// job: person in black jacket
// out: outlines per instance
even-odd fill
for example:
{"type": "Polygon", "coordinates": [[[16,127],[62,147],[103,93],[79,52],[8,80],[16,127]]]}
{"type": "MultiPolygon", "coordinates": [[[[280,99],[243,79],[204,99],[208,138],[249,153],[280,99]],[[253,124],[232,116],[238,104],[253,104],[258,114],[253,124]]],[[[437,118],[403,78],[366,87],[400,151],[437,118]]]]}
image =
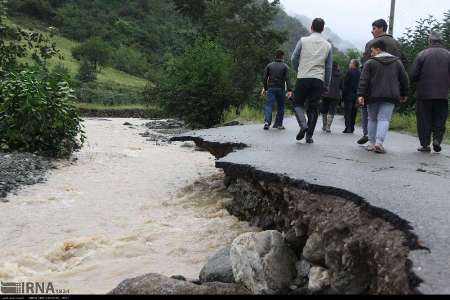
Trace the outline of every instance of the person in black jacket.
{"type": "Polygon", "coordinates": [[[417,101],[416,105],[417,115],[417,126],[419,138],[422,148],[417,149],[421,152],[431,152],[430,144],[431,142],[431,136],[433,133],[433,147],[436,152],[442,152],[441,146],[446,128],[446,122],[448,118],[448,98],[450,87],[450,53],[442,44],[442,38],[440,34],[436,32],[431,32],[429,39],[429,48],[419,53],[414,63],[411,74],[412,81],[417,82],[417,101]]]}
{"type": "Polygon", "coordinates": [[[361,74],[360,69],[360,64],[357,59],[353,59],[350,63],[350,67],[345,77],[344,82],[344,87],[343,96],[345,116],[345,129],[343,133],[354,133],[355,129],[356,117],[358,112],[357,99],[357,91],[360,79],[361,74]]]}
{"type": "Polygon", "coordinates": [[[389,128],[390,122],[395,106],[399,101],[403,103],[407,101],[409,89],[409,78],[404,66],[400,59],[386,52],[386,42],[379,40],[372,45],[372,58],[365,65],[362,73],[358,90],[359,102],[360,105],[367,105],[368,109],[369,120],[368,124],[369,140],[370,144],[367,150],[379,153],[386,153],[383,145],[389,128]]]}
{"type": "Polygon", "coordinates": [[[283,62],[284,58],[284,52],[281,50],[277,50],[275,61],[269,64],[265,69],[263,78],[264,94],[267,95],[267,102],[265,110],[265,121],[264,130],[269,130],[272,122],[272,114],[275,101],[278,109],[274,127],[281,130],[286,128],[283,125],[285,108],[286,86],[288,90],[288,97],[292,98],[292,93],[289,76],[289,67],[283,62]]]}
{"type": "Polygon", "coordinates": [[[322,101],[321,112],[323,119],[323,125],[322,129],[324,132],[331,133],[331,128],[336,112],[336,107],[340,102],[342,98],[342,94],[344,86],[343,77],[338,65],[336,62],[333,62],[332,77],[330,85],[329,90],[323,94],[322,101]]]}
{"type": "MultiPolygon", "coordinates": [[[[408,62],[405,55],[402,50],[399,42],[394,39],[391,35],[387,34],[388,24],[384,19],[380,19],[373,22],[372,27],[372,34],[374,39],[368,42],[366,46],[362,61],[363,66],[371,57],[372,47],[376,42],[381,41],[385,42],[386,48],[386,52],[394,56],[398,57],[406,68],[408,62]]],[[[368,115],[367,106],[362,106],[362,126],[364,134],[362,138],[358,140],[357,144],[364,145],[369,141],[368,136],[368,115]]]]}

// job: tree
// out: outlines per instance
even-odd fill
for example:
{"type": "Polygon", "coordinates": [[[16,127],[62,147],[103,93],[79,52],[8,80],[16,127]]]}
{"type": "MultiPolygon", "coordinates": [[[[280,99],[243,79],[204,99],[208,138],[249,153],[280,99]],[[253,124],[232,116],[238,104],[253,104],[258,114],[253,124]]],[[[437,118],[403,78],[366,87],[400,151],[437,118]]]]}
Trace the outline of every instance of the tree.
{"type": "Polygon", "coordinates": [[[109,45],[101,39],[96,37],[97,38],[92,38],[76,47],[72,49],[72,56],[76,59],[80,61],[84,60],[91,64],[96,71],[103,67],[107,66],[109,64],[112,51],[109,45]]]}
{"type": "Polygon", "coordinates": [[[447,48],[450,49],[450,8],[448,11],[444,13],[444,19],[441,26],[441,30],[443,34],[443,36],[444,42],[447,48]]]}
{"type": "Polygon", "coordinates": [[[193,19],[199,27],[200,34],[224,46],[232,55],[234,61],[232,75],[233,85],[237,88],[234,97],[234,106],[240,107],[248,103],[251,97],[260,86],[261,73],[265,66],[273,57],[275,50],[287,39],[278,31],[273,29],[272,24],[279,10],[279,1],[255,0],[217,0],[213,1],[198,1],[175,1],[179,10],[193,19]]]}
{"type": "Polygon", "coordinates": [[[62,74],[50,73],[45,60],[58,53],[54,44],[50,45],[47,37],[41,34],[23,30],[16,26],[11,26],[5,21],[7,0],[0,0],[0,147],[4,149],[33,152],[51,156],[65,156],[69,155],[83,144],[84,138],[81,122],[74,104],[73,91],[64,79],[62,74]],[[32,66],[20,62],[20,58],[29,56],[30,54],[36,63],[32,66]]]}
{"type": "Polygon", "coordinates": [[[334,60],[339,66],[341,71],[345,72],[344,73],[348,71],[349,67],[350,61],[354,59],[360,60],[362,57],[363,53],[360,51],[356,49],[349,49],[345,52],[339,51],[334,51],[334,60]]]}
{"type": "MultiPolygon", "coordinates": [[[[403,50],[408,59],[409,64],[406,69],[410,69],[412,64],[420,52],[429,47],[429,36],[432,31],[437,31],[442,33],[443,37],[444,47],[450,48],[449,32],[450,22],[450,10],[444,14],[444,18],[441,22],[432,16],[418,20],[414,28],[408,28],[407,31],[400,40],[403,50]]],[[[408,103],[400,106],[399,112],[413,112],[415,107],[415,86],[413,83],[408,103]]]]}
{"type": "Polygon", "coordinates": [[[31,55],[34,61],[42,66],[45,66],[45,61],[59,53],[56,48],[55,44],[50,42],[49,38],[42,34],[30,31],[26,31],[16,26],[9,25],[6,21],[6,14],[8,2],[5,0],[0,0],[0,74],[25,66],[24,63],[20,63],[18,59],[31,55]]]}
{"type": "Polygon", "coordinates": [[[233,87],[231,79],[232,63],[232,59],[225,49],[216,43],[211,41],[200,41],[190,48],[181,56],[168,61],[165,66],[165,76],[156,88],[156,95],[159,103],[166,112],[175,116],[183,120],[193,128],[211,127],[222,122],[223,115],[230,105],[233,92],[233,87]]]}

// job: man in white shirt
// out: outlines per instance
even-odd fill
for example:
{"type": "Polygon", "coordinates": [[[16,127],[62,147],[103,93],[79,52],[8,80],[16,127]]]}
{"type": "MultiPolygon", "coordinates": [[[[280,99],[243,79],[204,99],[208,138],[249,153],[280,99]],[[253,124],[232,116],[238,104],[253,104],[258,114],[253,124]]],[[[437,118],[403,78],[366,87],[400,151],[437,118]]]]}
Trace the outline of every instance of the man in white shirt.
{"type": "Polygon", "coordinates": [[[301,130],[297,136],[298,141],[302,140],[306,134],[306,142],[309,144],[314,144],[313,137],[319,114],[319,105],[321,97],[324,91],[328,90],[331,80],[333,60],[332,45],[321,35],[325,27],[325,23],[323,19],[317,18],[313,21],[311,28],[312,33],[310,36],[302,38],[298,43],[291,58],[293,67],[298,73],[294,95],[295,105],[294,103],[295,113],[301,130]],[[305,110],[307,114],[308,120],[306,121],[305,114],[305,110]]]}

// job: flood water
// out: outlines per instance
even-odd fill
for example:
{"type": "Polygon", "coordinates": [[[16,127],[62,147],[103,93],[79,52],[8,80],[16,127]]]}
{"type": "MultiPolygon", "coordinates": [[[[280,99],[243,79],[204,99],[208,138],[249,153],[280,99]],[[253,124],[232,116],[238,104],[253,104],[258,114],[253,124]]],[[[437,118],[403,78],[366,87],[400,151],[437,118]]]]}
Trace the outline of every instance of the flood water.
{"type": "Polygon", "coordinates": [[[75,155],[78,160],[71,162],[59,162],[59,168],[51,172],[45,183],[25,188],[7,198],[11,202],[0,205],[0,280],[4,282],[24,281],[41,282],[52,282],[56,289],[68,289],[75,294],[105,294],[123,280],[148,273],[158,273],[169,276],[182,275],[188,278],[196,278],[208,257],[221,247],[229,244],[241,233],[256,230],[227,213],[223,208],[223,203],[231,199],[222,186],[222,175],[214,166],[214,158],[207,153],[195,151],[193,147],[183,147],[179,144],[159,146],[147,141],[138,134],[144,131],[143,120],[131,119],[88,119],[85,123],[88,140],[83,150],[75,155]],[[135,128],[123,126],[124,121],[134,124],[135,128]]]}

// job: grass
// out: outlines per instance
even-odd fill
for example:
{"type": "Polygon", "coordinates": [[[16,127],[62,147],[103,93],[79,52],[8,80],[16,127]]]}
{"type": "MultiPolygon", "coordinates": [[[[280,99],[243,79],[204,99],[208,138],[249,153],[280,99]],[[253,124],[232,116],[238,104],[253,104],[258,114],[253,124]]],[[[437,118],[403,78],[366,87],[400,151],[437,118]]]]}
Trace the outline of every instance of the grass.
{"type": "MultiPolygon", "coordinates": [[[[238,121],[242,123],[255,123],[259,122],[264,123],[264,109],[259,109],[249,106],[244,106],[239,115],[236,112],[236,108],[232,107],[225,113],[224,118],[224,124],[232,121],[238,121]]],[[[292,115],[291,111],[287,109],[284,116],[288,117],[292,115]]],[[[276,110],[274,110],[273,116],[275,119],[276,110]]]]}
{"type": "MultiPolygon", "coordinates": [[[[59,64],[64,65],[69,71],[73,78],[78,72],[80,65],[78,61],[72,57],[71,50],[79,44],[79,43],[57,35],[53,35],[50,39],[54,42],[62,55],[62,59],[55,57],[51,58],[48,63],[51,68],[59,64]]],[[[120,85],[135,88],[144,88],[148,82],[147,80],[134,76],[110,67],[103,68],[99,74],[97,74],[97,80],[101,83],[105,83],[109,85],[120,85]]],[[[14,18],[14,20],[8,22],[11,24],[15,24],[25,29],[29,29],[31,28],[35,31],[41,33],[49,34],[49,29],[37,21],[21,18],[14,18]]],[[[25,61],[32,63],[32,58],[26,58],[25,61]]]]}

